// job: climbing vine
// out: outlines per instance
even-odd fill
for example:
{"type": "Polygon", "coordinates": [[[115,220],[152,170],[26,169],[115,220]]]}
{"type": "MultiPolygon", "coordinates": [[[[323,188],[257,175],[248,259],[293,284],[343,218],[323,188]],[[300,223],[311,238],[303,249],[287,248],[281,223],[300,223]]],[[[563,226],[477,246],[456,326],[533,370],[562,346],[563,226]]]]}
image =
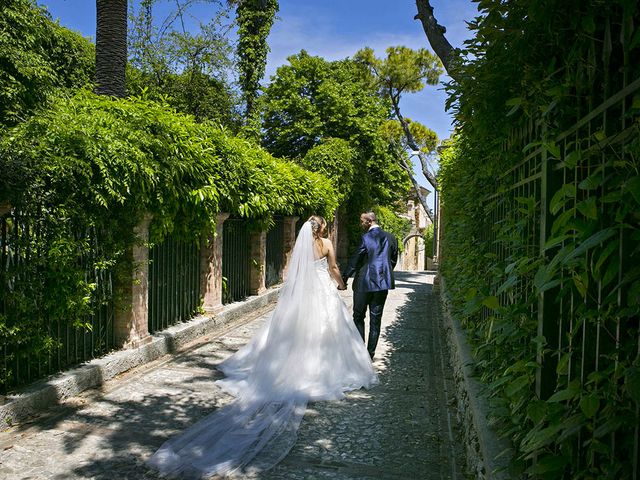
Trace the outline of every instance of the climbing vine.
{"type": "Polygon", "coordinates": [[[239,37],[237,49],[238,58],[239,82],[244,96],[245,106],[245,124],[248,130],[257,132],[259,128],[259,119],[256,104],[260,83],[265,71],[267,55],[269,51],[267,39],[279,8],[278,0],[238,0],[236,19],[237,20],[239,37]]]}
{"type": "Polygon", "coordinates": [[[474,349],[478,373],[488,386],[494,424],[512,441],[515,453],[511,476],[549,479],[638,478],[638,435],[640,394],[639,319],[640,269],[633,259],[640,255],[640,141],[640,92],[634,86],[640,76],[639,64],[629,61],[640,52],[639,9],[637,2],[622,1],[506,1],[480,1],[481,16],[470,24],[475,33],[462,54],[472,59],[456,69],[456,82],[449,85],[450,103],[457,117],[457,134],[442,154],[439,176],[444,212],[443,271],[456,313],[464,322],[474,349]]]}
{"type": "MultiPolygon", "coordinates": [[[[95,277],[121,264],[127,250],[134,242],[133,228],[147,212],[153,215],[150,242],[159,242],[170,233],[183,239],[194,241],[214,231],[216,214],[222,211],[250,219],[256,225],[265,227],[274,214],[301,215],[312,210],[330,218],[337,207],[335,190],[326,178],[289,161],[277,159],[247,140],[231,136],[218,126],[174,111],[167,105],[135,97],[117,100],[81,91],[72,97],[62,96],[29,120],[11,129],[0,143],[0,172],[15,172],[6,182],[3,198],[13,206],[9,233],[18,232],[10,246],[13,255],[22,255],[19,260],[4,263],[0,273],[0,346],[19,346],[18,352],[7,350],[12,355],[22,354],[28,361],[43,358],[61,346],[55,339],[56,325],[72,325],[80,329],[91,327],[86,318],[103,302],[95,277]]],[[[0,367],[0,390],[13,382],[12,359],[10,355],[0,367]]]]}

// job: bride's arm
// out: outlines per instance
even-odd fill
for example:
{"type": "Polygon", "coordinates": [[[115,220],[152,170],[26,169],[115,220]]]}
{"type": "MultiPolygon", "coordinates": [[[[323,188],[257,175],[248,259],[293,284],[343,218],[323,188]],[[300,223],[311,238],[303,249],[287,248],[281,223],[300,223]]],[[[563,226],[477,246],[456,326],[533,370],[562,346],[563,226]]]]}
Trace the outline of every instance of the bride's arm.
{"type": "Polygon", "coordinates": [[[337,264],[332,242],[324,238],[323,240],[327,249],[327,258],[329,267],[329,271],[331,275],[338,284],[338,289],[343,290],[347,288],[342,278],[341,273],[337,264]]]}

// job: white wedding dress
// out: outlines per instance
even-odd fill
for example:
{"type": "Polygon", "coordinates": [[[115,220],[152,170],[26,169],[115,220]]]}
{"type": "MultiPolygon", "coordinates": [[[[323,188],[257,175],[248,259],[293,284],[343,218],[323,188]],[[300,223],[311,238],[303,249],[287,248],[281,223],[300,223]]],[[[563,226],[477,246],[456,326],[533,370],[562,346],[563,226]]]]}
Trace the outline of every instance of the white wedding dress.
{"type": "Polygon", "coordinates": [[[378,381],[366,348],[330,276],[326,257],[315,259],[311,226],[308,221],[302,227],[294,248],[287,278],[272,316],[250,342],[217,367],[226,374],[226,378],[215,383],[237,397],[232,403],[212,413],[181,434],[167,441],[149,460],[148,464],[163,474],[191,478],[203,478],[253,472],[269,469],[283,459],[295,443],[299,426],[309,401],[342,399],[346,391],[372,386],[378,381]]]}

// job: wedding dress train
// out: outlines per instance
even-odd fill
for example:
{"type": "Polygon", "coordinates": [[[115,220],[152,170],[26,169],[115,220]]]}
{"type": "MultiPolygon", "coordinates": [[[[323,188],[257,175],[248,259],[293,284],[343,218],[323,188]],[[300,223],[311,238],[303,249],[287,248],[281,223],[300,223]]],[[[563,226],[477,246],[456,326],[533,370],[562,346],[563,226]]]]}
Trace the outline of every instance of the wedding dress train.
{"type": "Polygon", "coordinates": [[[219,365],[218,369],[226,374],[226,378],[215,382],[224,390],[237,397],[232,403],[212,413],[181,434],[167,441],[147,462],[163,474],[197,478],[269,469],[283,459],[295,443],[299,426],[309,401],[342,399],[346,391],[374,385],[377,379],[368,353],[346,307],[330,277],[326,258],[314,259],[313,237],[310,223],[306,222],[300,231],[291,259],[287,278],[272,316],[250,342],[219,365]]]}

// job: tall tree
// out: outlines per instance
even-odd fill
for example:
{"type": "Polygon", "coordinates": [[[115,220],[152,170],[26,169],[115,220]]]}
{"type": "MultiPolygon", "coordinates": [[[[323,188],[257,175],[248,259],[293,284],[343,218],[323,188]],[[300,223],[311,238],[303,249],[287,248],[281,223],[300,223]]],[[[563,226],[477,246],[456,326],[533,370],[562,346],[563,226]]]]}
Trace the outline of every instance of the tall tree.
{"type": "Polygon", "coordinates": [[[267,55],[269,51],[267,39],[279,8],[278,0],[234,0],[230,3],[237,3],[236,17],[238,26],[238,33],[239,37],[237,51],[239,59],[239,82],[242,89],[245,105],[245,123],[250,131],[258,128],[259,120],[256,105],[260,83],[265,71],[267,55]]]}
{"type": "Polygon", "coordinates": [[[457,73],[455,70],[455,66],[458,55],[456,51],[445,37],[446,28],[438,23],[434,15],[434,10],[430,3],[430,0],[416,0],[416,4],[418,12],[414,18],[420,20],[426,35],[431,46],[440,59],[446,71],[452,78],[456,79],[457,73]]]}
{"type": "Polygon", "coordinates": [[[13,126],[26,120],[35,110],[49,100],[54,92],[60,88],[76,88],[83,87],[92,82],[95,57],[94,48],[90,41],[54,22],[45,8],[38,6],[34,0],[13,0],[0,6],[0,129],[13,126]]]}
{"type": "Polygon", "coordinates": [[[125,97],[125,72],[127,61],[127,0],[96,0],[96,93],[121,97],[125,97]]]}
{"type": "MultiPolygon", "coordinates": [[[[381,132],[389,142],[390,148],[393,154],[410,179],[417,197],[422,205],[428,217],[434,222],[434,218],[428,206],[426,195],[424,195],[423,190],[415,177],[408,152],[410,148],[403,127],[398,120],[389,120],[381,126],[381,132]]],[[[414,146],[419,146],[419,151],[424,154],[428,155],[434,151],[438,143],[438,139],[436,133],[422,124],[405,117],[404,121],[408,124],[408,128],[412,137],[414,146]]]]}
{"type": "MultiPolygon", "coordinates": [[[[303,51],[288,58],[289,64],[280,67],[262,96],[264,144],[268,150],[277,156],[285,156],[296,160],[311,169],[318,169],[340,179],[338,190],[344,194],[349,210],[358,210],[376,205],[392,205],[399,197],[403,197],[411,187],[404,171],[389,149],[389,142],[379,128],[390,118],[392,110],[388,100],[378,94],[369,77],[364,75],[362,67],[349,59],[330,62],[303,51]]],[[[357,234],[357,224],[352,233],[357,234]]]]}
{"type": "Polygon", "coordinates": [[[425,84],[436,85],[443,71],[440,62],[435,56],[425,49],[413,50],[403,46],[387,48],[387,56],[384,60],[377,58],[371,48],[365,48],[356,53],[355,60],[366,67],[380,93],[390,100],[394,113],[401,126],[405,136],[407,146],[414,151],[420,161],[425,177],[434,189],[438,188],[436,176],[431,170],[429,155],[415,138],[409,123],[403,116],[400,109],[400,101],[403,94],[417,92],[423,89],[425,84]]]}
{"type": "Polygon", "coordinates": [[[160,97],[178,110],[192,115],[199,121],[208,119],[233,129],[239,125],[239,100],[231,86],[228,75],[235,67],[232,47],[226,34],[231,29],[227,20],[230,7],[215,0],[176,0],[176,7],[163,18],[156,15],[153,7],[159,0],[141,0],[133,9],[130,18],[129,45],[129,67],[127,71],[127,90],[137,92],[143,91],[148,98],[160,97]],[[185,24],[189,16],[195,16],[190,8],[196,3],[208,5],[213,13],[209,19],[200,19],[198,28],[186,29],[185,24]]]}

